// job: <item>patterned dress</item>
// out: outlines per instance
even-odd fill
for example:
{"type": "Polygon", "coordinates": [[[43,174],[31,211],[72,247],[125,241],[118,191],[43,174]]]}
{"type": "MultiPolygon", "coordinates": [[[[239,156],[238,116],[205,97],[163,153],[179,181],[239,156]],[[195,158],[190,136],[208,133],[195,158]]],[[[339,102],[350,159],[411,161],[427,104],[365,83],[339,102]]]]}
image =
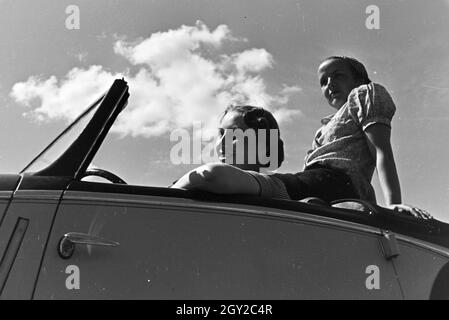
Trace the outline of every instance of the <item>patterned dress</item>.
{"type": "Polygon", "coordinates": [[[354,88],[349,95],[347,101],[336,113],[321,120],[322,126],[316,133],[312,146],[306,157],[305,168],[318,164],[343,170],[350,178],[361,199],[372,202],[376,201],[374,190],[371,184],[371,180],[376,166],[376,162],[369,149],[365,130],[372,125],[377,124],[385,125],[391,128],[391,121],[396,109],[395,105],[390,95],[384,87],[375,83],[371,83],[354,88]]]}

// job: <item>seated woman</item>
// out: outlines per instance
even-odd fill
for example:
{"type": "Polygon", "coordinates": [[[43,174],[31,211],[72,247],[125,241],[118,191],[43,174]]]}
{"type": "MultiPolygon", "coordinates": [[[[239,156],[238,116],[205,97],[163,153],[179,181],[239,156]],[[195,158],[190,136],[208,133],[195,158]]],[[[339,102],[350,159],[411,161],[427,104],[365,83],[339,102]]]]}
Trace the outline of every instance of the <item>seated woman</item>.
{"type": "Polygon", "coordinates": [[[320,65],[317,72],[322,94],[330,106],[335,109],[335,113],[321,120],[322,125],[315,135],[312,145],[312,149],[307,153],[304,170],[293,174],[288,174],[277,173],[273,175],[283,181],[292,199],[300,199],[312,196],[318,197],[329,202],[345,198],[360,199],[376,204],[376,198],[371,182],[374,171],[377,170],[382,191],[388,208],[426,219],[432,218],[426,211],[402,203],[401,191],[390,139],[391,135],[391,122],[396,109],[394,102],[387,90],[381,85],[371,81],[364,65],[356,59],[342,56],[333,56],[324,60],[320,65]]]}
{"type": "Polygon", "coordinates": [[[252,106],[230,106],[224,112],[220,119],[219,138],[217,144],[220,162],[205,164],[187,173],[174,184],[171,188],[197,189],[219,194],[239,194],[258,195],[263,197],[289,199],[285,185],[276,177],[260,173],[260,169],[264,167],[279,167],[284,159],[283,142],[280,138],[279,127],[273,115],[265,109],[252,106]],[[255,137],[255,143],[250,143],[250,136],[255,137]],[[266,162],[261,159],[275,160],[266,162]],[[263,143],[263,137],[265,137],[265,143],[263,143]]]}

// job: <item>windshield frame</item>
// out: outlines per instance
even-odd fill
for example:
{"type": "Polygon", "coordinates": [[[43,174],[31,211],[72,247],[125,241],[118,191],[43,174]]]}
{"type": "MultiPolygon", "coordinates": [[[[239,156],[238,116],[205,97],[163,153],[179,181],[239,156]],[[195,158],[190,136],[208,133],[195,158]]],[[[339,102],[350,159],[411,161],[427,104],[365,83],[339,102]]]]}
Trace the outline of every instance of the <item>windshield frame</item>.
{"type": "MultiPolygon", "coordinates": [[[[88,114],[91,108],[96,110],[95,111],[85,126],[83,126],[82,131],[70,145],[62,150],[62,154],[44,168],[35,172],[28,172],[26,173],[35,176],[68,177],[72,179],[81,179],[92,160],[121,111],[126,107],[129,96],[129,88],[127,82],[123,79],[116,79],[109,89],[106,94],[99,99],[99,104],[94,103],[76,120],[80,121],[88,114]]],[[[56,143],[52,142],[36,159],[38,159],[56,143]]],[[[59,140],[63,135],[69,132],[68,128],[54,140],[59,140]]],[[[73,129],[73,125],[68,127],[73,129]]]]}
{"type": "MultiPolygon", "coordinates": [[[[29,173],[28,169],[33,166],[37,162],[42,159],[42,157],[50,151],[51,151],[52,147],[58,143],[65,136],[80,122],[90,113],[96,108],[97,108],[100,103],[105,97],[106,93],[104,93],[84,111],[71,123],[52,141],[37,155],[18,173],[20,174],[29,173]]],[[[67,144],[69,145],[80,136],[79,135],[67,144]]]]}

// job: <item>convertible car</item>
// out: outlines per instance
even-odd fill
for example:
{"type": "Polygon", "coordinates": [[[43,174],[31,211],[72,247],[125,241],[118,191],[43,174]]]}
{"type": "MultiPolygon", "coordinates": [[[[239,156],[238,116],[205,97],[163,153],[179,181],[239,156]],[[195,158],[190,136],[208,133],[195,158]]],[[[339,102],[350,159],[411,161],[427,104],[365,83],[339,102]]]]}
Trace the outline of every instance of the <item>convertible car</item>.
{"type": "Polygon", "coordinates": [[[19,174],[0,174],[0,299],[445,299],[449,297],[449,225],[436,220],[422,220],[399,214],[376,205],[357,200],[343,199],[328,205],[304,201],[290,201],[238,195],[221,196],[197,191],[145,186],[129,185],[116,175],[104,169],[92,169],[91,162],[120,112],[125,108],[129,94],[127,82],[118,78],[107,92],[88,108],[19,174]],[[98,182],[86,181],[88,176],[99,176],[110,181],[98,182]]]}

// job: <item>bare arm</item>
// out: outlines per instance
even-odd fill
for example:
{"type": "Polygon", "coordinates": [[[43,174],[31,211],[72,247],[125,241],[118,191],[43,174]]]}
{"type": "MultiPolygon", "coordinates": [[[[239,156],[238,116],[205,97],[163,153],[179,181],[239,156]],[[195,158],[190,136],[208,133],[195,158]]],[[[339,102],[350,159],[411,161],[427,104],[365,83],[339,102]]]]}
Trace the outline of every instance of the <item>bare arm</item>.
{"type": "Polygon", "coordinates": [[[390,140],[391,130],[388,126],[380,124],[375,124],[368,127],[365,131],[367,138],[370,151],[376,161],[376,166],[381,187],[384,195],[385,201],[387,205],[400,204],[402,203],[400,185],[390,140]]]}
{"type": "Polygon", "coordinates": [[[376,160],[376,166],[381,186],[387,207],[401,213],[406,213],[418,218],[427,219],[432,219],[432,216],[426,211],[416,207],[404,204],[402,204],[401,192],[399,180],[397,172],[390,140],[391,133],[391,129],[387,126],[380,124],[374,124],[366,129],[365,133],[368,139],[369,148],[371,153],[376,160]]]}
{"type": "Polygon", "coordinates": [[[171,188],[192,189],[197,189],[219,194],[243,194],[258,195],[260,192],[260,186],[254,177],[245,171],[227,164],[219,163],[213,163],[201,166],[187,173],[174,184],[171,188]]]}

